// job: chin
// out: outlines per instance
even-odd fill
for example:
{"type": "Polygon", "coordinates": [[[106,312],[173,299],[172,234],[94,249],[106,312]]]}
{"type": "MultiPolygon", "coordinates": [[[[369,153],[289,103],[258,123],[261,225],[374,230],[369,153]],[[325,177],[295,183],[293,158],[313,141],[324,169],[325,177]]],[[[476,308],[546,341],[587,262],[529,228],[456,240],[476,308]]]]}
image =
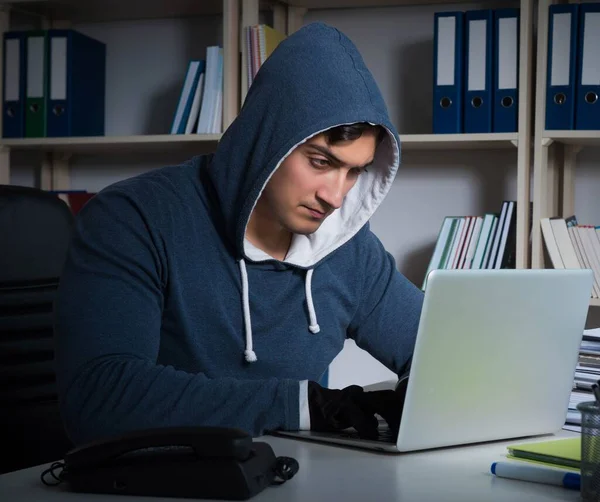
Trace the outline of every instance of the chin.
{"type": "Polygon", "coordinates": [[[304,222],[298,222],[295,224],[288,226],[288,230],[294,234],[304,235],[308,235],[312,234],[318,230],[323,222],[304,222]]]}

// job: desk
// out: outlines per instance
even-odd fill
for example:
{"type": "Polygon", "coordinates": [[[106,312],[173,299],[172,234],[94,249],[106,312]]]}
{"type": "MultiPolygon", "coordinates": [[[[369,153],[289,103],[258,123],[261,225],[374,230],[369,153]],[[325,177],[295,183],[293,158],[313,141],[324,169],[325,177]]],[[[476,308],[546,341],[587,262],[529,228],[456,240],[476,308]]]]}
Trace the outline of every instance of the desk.
{"type": "MultiPolygon", "coordinates": [[[[284,438],[268,437],[261,439],[271,444],[277,456],[291,456],[298,460],[301,468],[294,478],[283,485],[269,487],[251,500],[258,502],[284,501],[289,502],[303,501],[318,502],[322,501],[359,502],[379,501],[394,502],[503,502],[580,501],[579,492],[535,483],[497,478],[489,473],[490,464],[506,455],[506,445],[524,440],[497,442],[404,454],[383,454],[284,438]]],[[[159,498],[69,493],[64,484],[53,488],[43,485],[39,477],[45,466],[38,466],[0,476],[0,500],[10,502],[158,502],[159,498]]],[[[551,439],[552,435],[525,439],[527,442],[551,439]]],[[[555,437],[572,437],[576,433],[561,431],[555,437]]]]}

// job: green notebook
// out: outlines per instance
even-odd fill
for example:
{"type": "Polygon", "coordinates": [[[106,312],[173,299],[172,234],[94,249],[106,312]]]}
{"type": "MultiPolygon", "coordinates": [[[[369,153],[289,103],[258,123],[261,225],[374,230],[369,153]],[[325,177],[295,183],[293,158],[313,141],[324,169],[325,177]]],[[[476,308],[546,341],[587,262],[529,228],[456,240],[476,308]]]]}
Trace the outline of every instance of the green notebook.
{"type": "Polygon", "coordinates": [[[509,453],[507,457],[512,459],[544,464],[579,471],[581,463],[581,437],[575,437],[571,438],[538,442],[509,445],[507,448],[509,453]]]}

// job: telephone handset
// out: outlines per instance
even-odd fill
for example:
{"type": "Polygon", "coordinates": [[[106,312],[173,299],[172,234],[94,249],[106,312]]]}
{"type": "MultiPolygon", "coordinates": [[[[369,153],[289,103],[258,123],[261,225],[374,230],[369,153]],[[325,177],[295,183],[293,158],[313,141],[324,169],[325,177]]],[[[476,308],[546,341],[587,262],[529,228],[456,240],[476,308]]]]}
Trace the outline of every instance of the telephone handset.
{"type": "Polygon", "coordinates": [[[270,445],[264,442],[253,441],[249,435],[238,429],[215,427],[172,427],[166,428],[140,430],[101,440],[94,441],[71,450],[65,455],[64,463],[56,464],[42,474],[42,481],[49,471],[59,481],[66,481],[74,491],[80,492],[241,500],[250,498],[275,482],[278,476],[284,481],[291,478],[299,468],[296,460],[285,457],[276,457],[270,445]],[[63,472],[57,477],[52,471],[63,466],[63,472]]]}
{"type": "Polygon", "coordinates": [[[245,460],[250,456],[253,445],[252,439],[242,430],[213,427],[179,427],[136,431],[105,440],[100,440],[75,448],[66,454],[65,460],[69,466],[79,468],[101,463],[128,453],[132,455],[146,454],[150,455],[162,453],[180,454],[193,453],[200,457],[233,457],[240,460],[245,460]],[[145,450],[152,447],[155,450],[145,450]]]}

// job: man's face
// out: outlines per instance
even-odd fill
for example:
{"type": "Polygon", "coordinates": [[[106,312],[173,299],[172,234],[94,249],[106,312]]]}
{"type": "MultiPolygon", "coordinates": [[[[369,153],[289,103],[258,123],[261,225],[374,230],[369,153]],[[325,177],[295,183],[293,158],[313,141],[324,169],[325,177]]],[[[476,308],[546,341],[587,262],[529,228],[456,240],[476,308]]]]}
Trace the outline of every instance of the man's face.
{"type": "Polygon", "coordinates": [[[365,168],[373,162],[376,146],[376,134],[369,132],[363,132],[362,136],[355,140],[340,142],[329,146],[324,135],[320,134],[300,145],[285,159],[269,181],[257,204],[256,210],[260,211],[262,218],[268,217],[276,224],[293,233],[306,235],[315,232],[329,215],[336,209],[340,208],[346,195],[354,185],[365,168]]]}

